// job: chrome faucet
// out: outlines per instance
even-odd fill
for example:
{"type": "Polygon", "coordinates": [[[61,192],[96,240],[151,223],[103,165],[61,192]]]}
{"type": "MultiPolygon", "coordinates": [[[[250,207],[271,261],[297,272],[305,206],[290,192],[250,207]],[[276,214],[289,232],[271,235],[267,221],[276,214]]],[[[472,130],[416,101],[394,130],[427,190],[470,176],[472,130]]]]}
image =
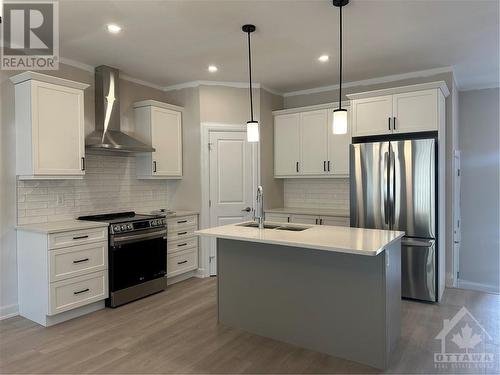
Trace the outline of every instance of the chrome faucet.
{"type": "Polygon", "coordinates": [[[256,206],[254,214],[254,220],[256,220],[258,224],[259,229],[263,229],[264,227],[264,218],[263,199],[264,199],[262,186],[259,185],[257,189],[256,202],[256,206]]]}

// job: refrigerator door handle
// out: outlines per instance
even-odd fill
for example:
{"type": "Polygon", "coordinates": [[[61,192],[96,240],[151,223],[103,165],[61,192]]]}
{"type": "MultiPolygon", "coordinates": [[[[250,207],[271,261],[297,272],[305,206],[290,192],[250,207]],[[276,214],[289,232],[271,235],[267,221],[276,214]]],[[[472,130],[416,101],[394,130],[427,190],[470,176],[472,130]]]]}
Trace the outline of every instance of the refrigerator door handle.
{"type": "Polygon", "coordinates": [[[430,247],[434,245],[435,241],[436,240],[427,240],[419,239],[407,238],[403,238],[401,244],[402,246],[413,247],[430,247]]]}
{"type": "Polygon", "coordinates": [[[389,189],[389,185],[387,180],[389,176],[389,172],[388,168],[389,162],[389,153],[385,151],[384,156],[384,164],[383,168],[384,168],[383,172],[387,182],[386,187],[384,190],[383,196],[384,202],[383,201],[384,213],[384,220],[385,224],[390,224],[389,217],[389,203],[388,199],[389,189]]]}
{"type": "Polygon", "coordinates": [[[395,154],[393,151],[391,145],[390,154],[390,176],[389,185],[390,191],[389,195],[390,203],[390,210],[391,226],[395,226],[396,212],[396,169],[395,154]]]}

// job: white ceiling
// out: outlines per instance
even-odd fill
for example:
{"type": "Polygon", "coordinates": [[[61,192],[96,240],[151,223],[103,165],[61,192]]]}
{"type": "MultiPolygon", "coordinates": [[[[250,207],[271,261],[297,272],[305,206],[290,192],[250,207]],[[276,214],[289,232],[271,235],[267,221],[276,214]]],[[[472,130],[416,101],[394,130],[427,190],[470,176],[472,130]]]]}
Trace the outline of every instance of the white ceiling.
{"type": "MultiPolygon", "coordinates": [[[[277,91],[288,92],[338,83],[338,9],[333,7],[330,0],[206,1],[89,1],[61,0],[60,5],[60,31],[61,53],[63,57],[94,66],[105,64],[119,68],[127,75],[163,86],[167,86],[195,80],[247,81],[247,54],[246,36],[240,29],[244,23],[254,23],[258,29],[252,36],[254,80],[277,91]],[[124,27],[120,35],[110,35],[104,26],[111,21],[124,27]],[[325,53],[330,55],[330,61],[323,65],[316,58],[325,53]],[[216,64],[220,69],[213,75],[207,71],[208,64],[216,64]]],[[[459,87],[463,89],[499,85],[499,0],[352,0],[344,10],[344,81],[356,81],[441,67],[453,67],[459,87]]]]}

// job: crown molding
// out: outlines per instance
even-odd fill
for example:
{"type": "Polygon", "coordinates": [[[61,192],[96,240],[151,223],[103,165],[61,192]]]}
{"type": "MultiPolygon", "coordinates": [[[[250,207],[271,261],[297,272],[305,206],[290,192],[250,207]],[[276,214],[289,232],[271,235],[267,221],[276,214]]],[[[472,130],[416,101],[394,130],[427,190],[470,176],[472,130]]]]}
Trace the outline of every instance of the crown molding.
{"type": "MultiPolygon", "coordinates": [[[[90,65],[66,58],[62,57],[59,59],[60,63],[84,70],[94,75],[95,67],[90,65]]],[[[120,71],[120,79],[121,79],[138,84],[159,90],[161,91],[163,88],[163,86],[159,85],[143,80],[135,78],[126,74],[122,74],[120,71]]]]}
{"type": "Polygon", "coordinates": [[[473,91],[478,90],[491,89],[500,88],[500,83],[498,82],[494,83],[484,84],[471,85],[464,87],[458,87],[458,91],[460,92],[473,91]]]}
{"type": "MultiPolygon", "coordinates": [[[[453,72],[453,67],[443,67],[441,68],[437,68],[419,71],[400,74],[392,75],[369,79],[356,81],[346,82],[342,84],[343,88],[364,86],[399,81],[401,80],[414,78],[431,76],[437,74],[453,72]]],[[[283,96],[285,97],[311,94],[336,90],[340,87],[336,83],[335,85],[331,85],[308,89],[289,92],[284,93],[283,96]]]]}
{"type": "MultiPolygon", "coordinates": [[[[199,80],[191,81],[173,85],[163,87],[163,91],[170,91],[179,90],[187,88],[192,88],[202,86],[221,86],[237,88],[248,88],[249,84],[245,82],[231,82],[221,81],[199,80]]],[[[260,83],[253,83],[251,88],[257,89],[261,88],[260,83]]]]}
{"type": "Polygon", "coordinates": [[[440,89],[440,90],[445,98],[449,96],[450,92],[448,87],[445,81],[436,81],[434,82],[429,82],[418,84],[394,87],[385,89],[373,90],[369,91],[350,94],[346,95],[349,100],[352,100],[368,98],[379,96],[391,95],[403,93],[433,89],[440,89]]]}

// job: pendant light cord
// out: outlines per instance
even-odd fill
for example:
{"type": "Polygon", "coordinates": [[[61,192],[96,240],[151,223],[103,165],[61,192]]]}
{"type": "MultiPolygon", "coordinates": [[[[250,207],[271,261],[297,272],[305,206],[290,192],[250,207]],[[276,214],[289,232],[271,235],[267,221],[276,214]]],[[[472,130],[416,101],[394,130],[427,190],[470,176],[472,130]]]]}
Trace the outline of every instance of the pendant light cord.
{"type": "Polygon", "coordinates": [[[342,34],[342,5],[340,5],[340,31],[339,33],[340,39],[339,43],[340,47],[339,71],[339,109],[341,109],[342,93],[342,66],[343,50],[343,46],[342,39],[343,41],[342,34]]]}
{"type": "Polygon", "coordinates": [[[252,75],[251,56],[251,41],[250,32],[248,32],[248,49],[249,69],[249,87],[250,99],[251,119],[252,123],[254,121],[253,114],[253,102],[252,83],[252,75]]]}

